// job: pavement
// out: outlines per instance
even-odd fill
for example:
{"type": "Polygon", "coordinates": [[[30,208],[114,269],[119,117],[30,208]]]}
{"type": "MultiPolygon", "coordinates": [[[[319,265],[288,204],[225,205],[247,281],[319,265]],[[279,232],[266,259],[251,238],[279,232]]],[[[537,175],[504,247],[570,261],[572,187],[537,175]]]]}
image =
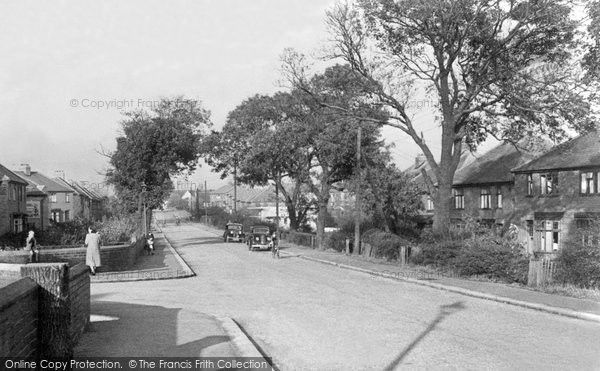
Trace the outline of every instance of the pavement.
{"type": "MultiPolygon", "coordinates": [[[[104,301],[101,296],[94,295],[92,289],[90,325],[73,352],[76,357],[209,357],[221,359],[242,358],[264,359],[262,355],[233,319],[226,317],[217,317],[204,313],[182,309],[177,309],[142,304],[134,301],[104,301]]],[[[100,272],[91,277],[92,285],[123,282],[176,279],[191,277],[196,274],[175,250],[164,234],[159,230],[155,232],[155,254],[143,254],[131,270],[116,272],[100,272]]]]}

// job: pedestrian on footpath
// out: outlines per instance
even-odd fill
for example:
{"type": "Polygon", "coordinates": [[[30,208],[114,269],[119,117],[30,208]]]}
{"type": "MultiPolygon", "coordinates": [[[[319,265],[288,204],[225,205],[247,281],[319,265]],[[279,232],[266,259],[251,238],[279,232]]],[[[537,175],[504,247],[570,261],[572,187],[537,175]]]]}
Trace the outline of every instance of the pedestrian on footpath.
{"type": "Polygon", "coordinates": [[[86,265],[88,265],[90,269],[91,274],[94,275],[96,274],[96,269],[101,266],[100,249],[100,237],[95,228],[89,227],[88,232],[85,239],[85,246],[87,247],[86,254],[86,265]]]}
{"type": "Polygon", "coordinates": [[[27,236],[25,250],[29,251],[30,257],[30,262],[36,262],[38,261],[38,257],[39,251],[37,246],[37,242],[34,235],[35,235],[34,231],[30,230],[28,233],[28,238],[27,236]]]}

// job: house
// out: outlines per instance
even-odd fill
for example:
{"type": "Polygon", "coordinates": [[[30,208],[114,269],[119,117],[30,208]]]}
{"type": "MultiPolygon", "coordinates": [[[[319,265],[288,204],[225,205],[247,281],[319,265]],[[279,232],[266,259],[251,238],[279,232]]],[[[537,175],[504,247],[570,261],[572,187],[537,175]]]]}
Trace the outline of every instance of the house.
{"type": "Polygon", "coordinates": [[[29,164],[23,164],[21,170],[13,172],[27,182],[31,187],[35,187],[48,195],[48,208],[49,213],[48,218],[54,222],[63,222],[73,220],[75,213],[73,198],[76,192],[71,188],[58,183],[51,178],[39,172],[31,171],[29,164]]]}
{"type": "Polygon", "coordinates": [[[26,192],[26,204],[28,217],[27,218],[27,222],[28,228],[34,228],[40,230],[45,230],[49,223],[48,194],[37,187],[36,185],[28,184],[26,192]]]}
{"type": "Polygon", "coordinates": [[[515,175],[514,189],[516,210],[515,220],[519,222],[520,236],[527,246],[528,252],[552,254],[560,250],[577,229],[586,226],[590,220],[600,217],[600,132],[594,131],[587,134],[579,136],[555,147],[531,161],[512,170],[515,175]]]}
{"type": "MultiPolygon", "coordinates": [[[[423,207],[423,209],[415,221],[419,224],[424,225],[431,224],[434,213],[434,206],[432,198],[429,193],[426,181],[423,175],[423,171],[425,171],[434,185],[438,182],[426,158],[422,153],[416,156],[414,165],[403,171],[408,177],[421,191],[421,200],[423,207]]],[[[469,151],[464,151],[459,161],[457,171],[466,166],[476,159],[475,155],[469,151]]]]}
{"type": "Polygon", "coordinates": [[[451,202],[450,213],[451,222],[455,225],[462,225],[467,216],[489,226],[501,226],[506,225],[513,219],[515,210],[515,199],[513,190],[515,178],[511,170],[533,159],[551,148],[552,142],[537,138],[527,138],[515,144],[503,143],[495,147],[484,154],[475,158],[456,172],[453,183],[453,196],[451,202]]]}
{"type": "Polygon", "coordinates": [[[58,177],[53,179],[54,181],[64,187],[72,190],[72,199],[71,199],[73,211],[72,216],[74,218],[78,218],[88,220],[90,219],[91,211],[91,196],[81,187],[72,181],[67,181],[62,178],[58,177]]]}
{"type": "Polygon", "coordinates": [[[27,182],[16,174],[0,164],[0,236],[6,233],[13,232],[15,233],[22,232],[27,225],[27,215],[26,192],[27,182]]]}

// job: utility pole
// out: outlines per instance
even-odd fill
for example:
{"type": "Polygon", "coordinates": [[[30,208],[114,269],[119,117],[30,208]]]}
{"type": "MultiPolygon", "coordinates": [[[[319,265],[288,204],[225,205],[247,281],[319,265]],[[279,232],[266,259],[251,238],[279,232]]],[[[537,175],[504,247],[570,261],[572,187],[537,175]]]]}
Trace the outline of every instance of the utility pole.
{"type": "Polygon", "coordinates": [[[204,184],[205,195],[204,199],[205,217],[205,223],[208,223],[208,216],[207,209],[209,201],[208,197],[207,182],[205,179],[204,184]]]}
{"type": "Polygon", "coordinates": [[[357,160],[356,169],[358,176],[358,178],[355,196],[355,229],[354,238],[353,255],[360,255],[360,221],[361,213],[360,192],[360,188],[362,179],[361,162],[361,144],[362,128],[359,121],[357,136],[356,150],[357,152],[356,158],[357,160]]]}
{"type": "Polygon", "coordinates": [[[281,177],[279,169],[277,172],[276,189],[276,233],[278,244],[280,241],[280,235],[279,216],[279,184],[281,180],[281,177]]]}
{"type": "Polygon", "coordinates": [[[237,211],[237,167],[238,166],[234,165],[234,189],[233,212],[236,213],[237,211]]]}

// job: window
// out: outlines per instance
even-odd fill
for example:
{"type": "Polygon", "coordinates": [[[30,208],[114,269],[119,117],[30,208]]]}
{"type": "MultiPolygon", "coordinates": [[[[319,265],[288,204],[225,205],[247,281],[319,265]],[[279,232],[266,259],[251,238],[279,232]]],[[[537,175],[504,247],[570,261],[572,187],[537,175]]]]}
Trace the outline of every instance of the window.
{"type": "Polygon", "coordinates": [[[490,209],[491,207],[491,195],[489,189],[485,188],[482,188],[480,194],[480,208],[483,209],[490,209]]]}
{"type": "Polygon", "coordinates": [[[531,196],[532,194],[533,196],[533,175],[531,174],[527,174],[527,195],[531,196]]]}
{"type": "Polygon", "coordinates": [[[575,222],[576,220],[576,225],[578,236],[582,237],[581,238],[581,242],[586,245],[599,245],[599,237],[597,231],[597,227],[596,222],[592,219],[584,218],[580,218],[576,217],[575,222]]]}
{"type": "Polygon", "coordinates": [[[70,220],[70,212],[69,210],[65,210],[64,213],[64,221],[67,222],[70,220]]]}
{"type": "Polygon", "coordinates": [[[19,233],[23,231],[23,219],[19,218],[18,219],[14,219],[13,224],[13,232],[15,233],[19,233]]]}
{"type": "Polygon", "coordinates": [[[545,252],[555,252],[559,250],[561,241],[560,234],[560,221],[542,220],[538,222],[537,232],[540,238],[540,251],[545,252]]]}
{"type": "Polygon", "coordinates": [[[65,202],[68,203],[70,202],[70,195],[71,194],[67,193],[65,195],[65,202]]]}
{"type": "Polygon", "coordinates": [[[16,185],[12,184],[10,186],[10,199],[13,200],[17,200],[16,195],[16,185]]]}
{"type": "Polygon", "coordinates": [[[544,195],[558,194],[558,173],[548,173],[540,175],[540,180],[541,194],[544,195]]]}
{"type": "Polygon", "coordinates": [[[463,190],[461,189],[453,189],[454,203],[454,208],[457,209],[464,209],[464,197],[463,190]]]}
{"type": "Polygon", "coordinates": [[[589,171],[587,172],[582,172],[581,175],[580,189],[582,194],[592,194],[599,193],[599,189],[598,180],[600,172],[593,172],[589,171]]]}
{"type": "Polygon", "coordinates": [[[54,193],[53,193],[51,194],[50,195],[50,201],[48,202],[55,203],[57,202],[56,194],[54,193]]]}
{"type": "Polygon", "coordinates": [[[532,239],[534,235],[534,221],[532,220],[526,220],[526,227],[528,236],[532,239]]]}
{"type": "Polygon", "coordinates": [[[51,215],[51,220],[57,223],[60,222],[61,222],[61,211],[59,210],[52,210],[51,215]]]}
{"type": "Polygon", "coordinates": [[[432,199],[431,196],[427,196],[426,205],[426,210],[429,211],[435,210],[434,209],[434,204],[432,199]]]}
{"type": "Polygon", "coordinates": [[[496,200],[496,207],[500,209],[503,208],[503,196],[502,192],[500,188],[497,189],[496,200]]]}

